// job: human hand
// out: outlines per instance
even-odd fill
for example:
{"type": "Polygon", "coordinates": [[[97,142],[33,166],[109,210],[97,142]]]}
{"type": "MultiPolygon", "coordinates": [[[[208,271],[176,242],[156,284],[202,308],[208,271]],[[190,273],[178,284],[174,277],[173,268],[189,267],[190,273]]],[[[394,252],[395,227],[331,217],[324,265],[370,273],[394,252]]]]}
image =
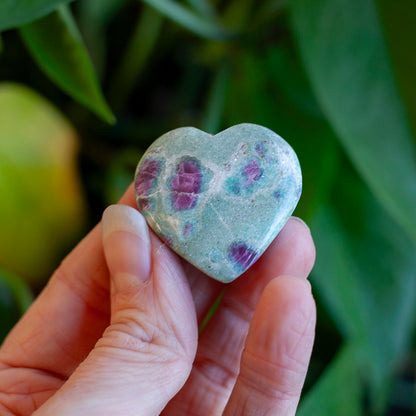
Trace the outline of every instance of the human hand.
{"type": "MultiPolygon", "coordinates": [[[[112,206],[104,213],[102,225],[97,226],[62,263],[33,305],[8,336],[0,351],[0,415],[11,415],[109,415],[220,415],[291,415],[295,413],[308,365],[314,337],[315,307],[307,277],[314,263],[315,251],[309,231],[299,220],[292,218],[260,259],[241,277],[231,284],[224,285],[207,277],[190,265],[185,264],[149,231],[142,217],[137,211],[125,206],[112,206]],[[223,296],[216,312],[198,339],[198,328],[215,300],[224,291],[223,296]]],[[[136,206],[131,186],[121,202],[127,205],[136,206]]]]}

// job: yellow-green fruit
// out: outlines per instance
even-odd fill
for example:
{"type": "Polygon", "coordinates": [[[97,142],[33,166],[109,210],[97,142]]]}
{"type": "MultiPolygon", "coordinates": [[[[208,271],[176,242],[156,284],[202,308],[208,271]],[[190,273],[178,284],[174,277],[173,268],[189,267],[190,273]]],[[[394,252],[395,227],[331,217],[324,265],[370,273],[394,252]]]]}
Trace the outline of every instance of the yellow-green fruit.
{"type": "Polygon", "coordinates": [[[47,278],[59,261],[63,250],[78,237],[85,220],[85,205],[76,166],[78,139],[75,131],[66,119],[49,103],[35,92],[21,85],[9,83],[0,83],[0,267],[7,269],[20,275],[32,284],[47,278]]]}

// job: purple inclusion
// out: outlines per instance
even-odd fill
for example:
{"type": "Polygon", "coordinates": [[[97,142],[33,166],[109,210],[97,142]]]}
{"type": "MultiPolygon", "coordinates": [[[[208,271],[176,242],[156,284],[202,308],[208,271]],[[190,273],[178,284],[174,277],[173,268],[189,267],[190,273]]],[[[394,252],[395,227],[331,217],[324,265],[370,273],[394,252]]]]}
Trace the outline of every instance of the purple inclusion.
{"type": "Polygon", "coordinates": [[[159,170],[160,162],[156,160],[152,159],[145,159],[141,165],[137,174],[135,184],[135,188],[138,196],[146,196],[149,192],[153,185],[157,177],[159,170]]]}
{"type": "Polygon", "coordinates": [[[280,199],[282,197],[282,193],[279,189],[279,191],[274,192],[273,196],[277,199],[280,199]]]}
{"type": "Polygon", "coordinates": [[[162,233],[158,233],[158,236],[162,241],[165,244],[170,248],[172,248],[173,244],[173,242],[171,238],[162,233]]]}
{"type": "Polygon", "coordinates": [[[257,181],[261,176],[262,175],[262,171],[259,166],[257,161],[255,160],[251,160],[245,167],[243,172],[245,177],[246,177],[246,186],[250,186],[253,182],[257,181]]]}
{"type": "Polygon", "coordinates": [[[189,235],[192,230],[193,226],[191,222],[190,224],[189,222],[185,224],[183,235],[184,233],[184,237],[185,236],[189,235]]]}
{"type": "Polygon", "coordinates": [[[160,162],[154,159],[145,159],[142,163],[136,176],[135,185],[136,193],[139,199],[139,207],[142,211],[147,210],[151,208],[149,199],[145,197],[150,193],[150,191],[156,180],[159,173],[160,166],[160,162]]]}
{"type": "Polygon", "coordinates": [[[191,209],[195,207],[200,189],[201,181],[201,173],[197,163],[191,160],[185,160],[180,163],[177,169],[177,171],[171,182],[172,199],[173,207],[176,211],[191,209]]]}
{"type": "Polygon", "coordinates": [[[255,147],[256,152],[262,157],[264,157],[264,156],[267,151],[266,147],[261,143],[257,143],[255,147]]]}
{"type": "Polygon", "coordinates": [[[149,199],[147,198],[141,198],[138,201],[138,205],[141,212],[148,210],[152,209],[151,208],[151,203],[149,199]]]}
{"type": "Polygon", "coordinates": [[[228,252],[229,256],[235,263],[237,265],[244,271],[248,269],[255,261],[257,257],[256,251],[250,248],[243,242],[237,242],[232,244],[229,248],[228,252]]]}

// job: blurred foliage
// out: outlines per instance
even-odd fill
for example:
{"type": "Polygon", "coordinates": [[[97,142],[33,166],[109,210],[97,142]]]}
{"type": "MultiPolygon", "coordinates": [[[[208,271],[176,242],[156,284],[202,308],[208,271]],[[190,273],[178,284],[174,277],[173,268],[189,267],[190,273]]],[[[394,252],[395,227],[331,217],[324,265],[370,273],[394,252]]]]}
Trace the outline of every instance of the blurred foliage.
{"type": "Polygon", "coordinates": [[[3,197],[0,207],[0,266],[19,275],[34,285],[45,276],[53,271],[57,256],[63,253],[79,234],[85,222],[84,203],[75,158],[78,146],[78,139],[74,130],[67,121],[54,107],[33,91],[19,84],[2,82],[0,88],[0,192],[3,197]]]}
{"type": "Polygon", "coordinates": [[[13,327],[15,323],[30,305],[33,300],[33,296],[27,284],[16,275],[1,269],[0,270],[0,339],[3,339],[13,327]]]}
{"type": "MultiPolygon", "coordinates": [[[[42,94],[68,117],[81,137],[79,168],[89,209],[89,225],[95,224],[107,204],[116,202],[131,181],[137,161],[149,144],[163,133],[183,125],[192,125],[213,133],[242,122],[262,124],[282,135],[296,150],[303,170],[304,192],[296,212],[310,223],[317,247],[317,263],[311,277],[318,306],[318,322],[316,344],[299,415],[411,415],[415,413],[416,239],[416,144],[415,57],[412,50],[415,31],[416,5],[413,1],[363,0],[192,0],[80,0],[73,2],[53,0],[3,0],[0,10],[1,49],[0,79],[25,84],[42,94]]],[[[31,163],[20,132],[26,125],[29,136],[41,150],[61,137],[38,124],[51,110],[49,104],[22,111],[4,102],[0,112],[0,183],[5,201],[19,189],[15,216],[27,222],[26,228],[44,227],[31,235],[17,236],[16,229],[24,225],[0,226],[11,257],[18,255],[23,266],[30,264],[30,255],[21,252],[54,247],[54,242],[43,240],[47,225],[30,213],[27,197],[33,184],[16,183],[15,175],[3,179],[2,166],[16,167],[21,157],[31,163]],[[13,142],[13,150],[3,159],[2,142],[13,142]],[[32,247],[20,248],[27,239],[32,247]]],[[[6,319],[16,319],[21,311],[13,302],[20,289],[2,284],[0,307],[6,319]]],[[[37,179],[39,201],[72,200],[63,186],[47,188],[50,176],[37,179]]],[[[54,208],[48,214],[55,223],[67,224],[53,240],[67,245],[82,213],[64,221],[55,217],[62,208],[54,208]]],[[[51,262],[51,253],[38,253],[37,257],[51,262]]],[[[2,259],[0,247],[0,267],[13,269],[2,259]]],[[[38,278],[47,278],[46,271],[39,271],[38,278]]],[[[26,277],[23,270],[12,269],[20,276],[26,277]]],[[[53,253],[55,266],[61,257],[53,253]]],[[[56,130],[65,132],[68,127],[62,126],[56,130]]],[[[57,165],[63,163],[54,155],[57,165]]]]}
{"type": "Polygon", "coordinates": [[[65,6],[60,6],[57,10],[44,18],[22,26],[20,31],[28,49],[46,74],[66,92],[94,111],[107,122],[114,123],[114,117],[104,99],[101,92],[95,72],[79,32],[69,9],[65,6]]]}

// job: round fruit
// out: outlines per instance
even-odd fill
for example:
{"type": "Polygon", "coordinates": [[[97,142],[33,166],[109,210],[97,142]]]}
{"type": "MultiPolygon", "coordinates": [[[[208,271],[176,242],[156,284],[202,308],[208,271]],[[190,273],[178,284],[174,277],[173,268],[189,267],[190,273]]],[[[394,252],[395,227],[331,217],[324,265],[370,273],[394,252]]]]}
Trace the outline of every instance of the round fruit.
{"type": "Polygon", "coordinates": [[[21,85],[10,83],[0,83],[0,90],[0,266],[22,276],[27,282],[38,283],[52,272],[64,250],[79,236],[85,221],[85,204],[76,165],[76,158],[78,146],[78,137],[70,124],[50,103],[33,91],[21,85]]]}

